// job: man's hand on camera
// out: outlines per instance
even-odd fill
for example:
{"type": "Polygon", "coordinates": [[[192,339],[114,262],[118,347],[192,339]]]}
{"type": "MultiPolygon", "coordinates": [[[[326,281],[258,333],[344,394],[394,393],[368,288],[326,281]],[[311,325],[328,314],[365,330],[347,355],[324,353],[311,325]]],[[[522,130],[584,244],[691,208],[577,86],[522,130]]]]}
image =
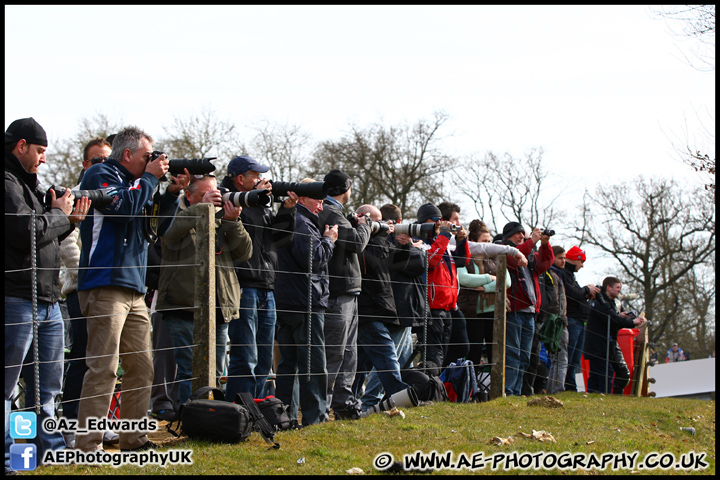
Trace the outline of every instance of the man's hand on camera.
{"type": "Polygon", "coordinates": [[[185,168],[184,173],[177,176],[171,176],[171,184],[167,187],[167,191],[171,193],[177,193],[184,189],[188,187],[192,178],[187,168],[185,168]]]}
{"type": "Polygon", "coordinates": [[[87,197],[81,197],[75,204],[72,214],[68,215],[69,220],[71,224],[80,222],[84,220],[89,210],[91,204],[91,200],[87,197]]]}
{"type": "Polygon", "coordinates": [[[534,228],[531,234],[531,237],[534,244],[541,240],[543,236],[542,233],[542,229],[538,227],[534,228]]]}
{"type": "Polygon", "coordinates": [[[366,217],[365,215],[357,215],[357,219],[358,223],[367,224],[366,217]]]}
{"type": "Polygon", "coordinates": [[[338,225],[326,225],[325,227],[325,231],[323,235],[323,236],[331,238],[334,243],[337,239],[338,235],[338,225]]]}
{"type": "Polygon", "coordinates": [[[223,205],[222,199],[222,195],[218,189],[209,190],[205,192],[202,198],[201,203],[210,203],[218,207],[223,205]]]}
{"type": "Polygon", "coordinates": [[[445,220],[439,220],[437,223],[436,232],[445,231],[451,231],[450,222],[445,220]]]}
{"type": "Polygon", "coordinates": [[[225,214],[222,219],[229,221],[233,221],[237,219],[242,211],[242,206],[237,206],[232,202],[226,200],[223,204],[225,214]]]}
{"type": "Polygon", "coordinates": [[[461,230],[458,231],[454,233],[457,241],[462,241],[466,239],[467,237],[468,232],[464,228],[464,226],[461,226],[461,230]]]}
{"type": "Polygon", "coordinates": [[[406,234],[396,234],[395,239],[398,243],[402,245],[406,245],[411,242],[411,237],[406,234]]]}
{"type": "Polygon", "coordinates": [[[51,208],[60,208],[66,215],[70,215],[73,210],[74,196],[69,188],[65,191],[64,195],[58,198],[56,197],[56,193],[54,189],[50,189],[51,201],[51,208]]]}
{"type": "Polygon", "coordinates": [[[255,190],[263,189],[268,190],[272,193],[272,185],[268,179],[259,179],[258,181],[253,188],[255,190]]]}
{"type": "Polygon", "coordinates": [[[145,172],[150,173],[159,179],[165,175],[169,169],[169,161],[164,153],[156,159],[147,163],[145,170],[145,172]]]}
{"type": "Polygon", "coordinates": [[[285,208],[290,209],[296,206],[298,202],[299,196],[294,192],[288,191],[288,198],[284,200],[283,205],[285,208]]]}

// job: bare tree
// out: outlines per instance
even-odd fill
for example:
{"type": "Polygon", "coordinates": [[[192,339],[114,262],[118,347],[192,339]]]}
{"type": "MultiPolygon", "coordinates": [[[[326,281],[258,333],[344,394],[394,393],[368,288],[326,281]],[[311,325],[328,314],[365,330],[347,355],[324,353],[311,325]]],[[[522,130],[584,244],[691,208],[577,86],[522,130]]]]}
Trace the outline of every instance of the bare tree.
{"type": "Polygon", "coordinates": [[[40,170],[39,175],[41,182],[49,188],[52,185],[68,187],[73,187],[77,184],[77,180],[82,169],[82,160],[84,147],[91,140],[98,137],[105,138],[110,134],[117,133],[120,129],[123,122],[111,120],[106,114],[97,113],[92,118],[83,117],[79,120],[78,131],[70,138],[60,138],[52,142],[48,152],[46,165],[40,170]]]}
{"type": "Polygon", "coordinates": [[[476,154],[463,159],[456,170],[456,189],[474,203],[476,213],[495,231],[501,231],[506,221],[517,221],[524,225],[533,227],[538,226],[552,227],[562,220],[564,213],[559,207],[559,199],[565,190],[558,188],[556,183],[548,184],[553,180],[543,166],[542,160],[543,148],[535,148],[526,153],[524,159],[517,159],[506,153],[500,157],[489,151],[482,159],[476,154]]]}
{"type": "Polygon", "coordinates": [[[197,158],[218,157],[213,163],[216,167],[216,173],[224,170],[227,164],[234,155],[238,146],[233,137],[236,132],[236,126],[229,120],[218,119],[217,114],[208,106],[204,106],[198,115],[191,115],[186,118],[174,117],[171,127],[163,126],[165,135],[157,140],[156,148],[163,150],[172,158],[197,158]]]}
{"type": "Polygon", "coordinates": [[[687,55],[683,54],[690,65],[699,70],[708,71],[714,71],[715,67],[715,5],[676,5],[672,6],[664,6],[650,10],[659,17],[664,18],[671,32],[676,38],[697,40],[691,48],[691,54],[697,61],[693,62],[687,55]]]}
{"type": "Polygon", "coordinates": [[[681,283],[690,284],[689,279],[697,278],[713,257],[715,250],[715,210],[704,190],[683,191],[670,179],[645,179],[641,176],[630,182],[607,186],[599,185],[593,198],[586,196],[581,207],[581,215],[574,225],[575,233],[571,237],[596,247],[616,262],[619,270],[615,275],[622,279],[629,289],[640,294],[643,309],[652,323],[651,339],[666,338],[669,332],[677,332],[678,317],[692,315],[692,297],[678,287],[681,283]]]}
{"type": "Polygon", "coordinates": [[[306,176],[307,170],[306,166],[309,161],[309,145],[311,137],[308,133],[304,132],[299,125],[275,123],[265,119],[253,128],[257,134],[251,139],[252,152],[251,156],[259,162],[271,167],[270,174],[272,179],[281,181],[296,182],[306,176]]]}
{"type": "Polygon", "coordinates": [[[430,120],[420,119],[413,125],[403,124],[387,127],[378,122],[364,129],[351,124],[350,132],[338,141],[324,141],[317,146],[309,167],[309,173],[320,179],[333,168],[341,169],[353,178],[353,195],[347,208],[351,209],[362,204],[381,205],[388,202],[397,205],[406,217],[413,217],[421,204],[428,202],[436,203],[444,198],[443,172],[450,170],[454,160],[440,149],[440,131],[448,119],[448,115],[443,112],[435,112],[430,120]]]}

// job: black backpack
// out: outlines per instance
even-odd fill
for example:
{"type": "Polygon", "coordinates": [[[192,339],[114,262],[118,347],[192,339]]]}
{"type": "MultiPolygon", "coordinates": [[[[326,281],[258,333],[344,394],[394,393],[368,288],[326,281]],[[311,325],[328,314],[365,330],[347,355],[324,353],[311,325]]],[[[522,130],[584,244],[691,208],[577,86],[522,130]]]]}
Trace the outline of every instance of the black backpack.
{"type": "Polygon", "coordinates": [[[288,411],[290,408],[279,399],[271,395],[269,395],[263,399],[255,401],[260,411],[267,420],[270,425],[274,427],[276,431],[288,430],[294,428],[298,429],[299,427],[297,420],[292,420],[288,411]]]}
{"type": "Polygon", "coordinates": [[[419,400],[424,401],[431,401],[436,402],[445,401],[449,401],[448,395],[445,386],[438,376],[428,375],[422,371],[417,369],[407,369],[402,371],[402,380],[415,390],[419,400]]]}
{"type": "Polygon", "coordinates": [[[247,409],[243,406],[225,401],[223,392],[217,388],[203,387],[194,392],[191,396],[180,408],[177,415],[166,427],[169,432],[176,436],[181,436],[176,430],[180,430],[189,437],[214,441],[235,443],[247,439],[253,431],[253,421],[247,409]],[[213,400],[201,398],[210,392],[213,392],[213,400]],[[172,431],[171,426],[178,421],[177,429],[172,431]]]}

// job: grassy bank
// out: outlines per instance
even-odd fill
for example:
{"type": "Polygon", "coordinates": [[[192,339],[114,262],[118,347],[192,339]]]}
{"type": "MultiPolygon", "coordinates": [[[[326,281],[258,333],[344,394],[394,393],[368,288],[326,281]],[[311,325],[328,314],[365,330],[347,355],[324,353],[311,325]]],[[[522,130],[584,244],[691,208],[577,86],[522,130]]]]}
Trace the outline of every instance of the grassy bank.
{"type": "MultiPolygon", "coordinates": [[[[480,451],[485,459],[501,452],[508,454],[493,472],[491,460],[476,473],[519,474],[575,473],[580,474],[715,474],[715,402],[667,398],[660,399],[562,393],[554,396],[565,403],[563,408],[530,407],[526,398],[510,397],[479,404],[457,404],[441,403],[425,407],[403,410],[406,418],[375,415],[362,420],[330,422],[298,431],[280,432],[276,437],[282,448],[272,451],[256,432],[242,444],[226,445],[186,440],[168,448],[192,450],[193,465],[135,467],[43,466],[28,474],[84,475],[148,474],[223,475],[262,475],[289,474],[312,475],[345,474],[346,470],[357,467],[367,474],[383,473],[372,466],[377,454],[388,452],[399,462],[405,454],[453,451],[453,462],[463,462],[459,455],[464,452],[472,468],[473,453],[478,467],[480,451]],[[590,461],[587,455],[593,454],[600,461],[605,453],[638,452],[636,465],[614,470],[609,463],[604,470],[538,469],[522,469],[518,466],[527,461],[554,464],[548,455],[530,457],[535,452],[554,452],[567,460],[570,454],[587,454],[576,457],[590,461]],[[647,460],[689,459],[688,453],[703,454],[707,468],[701,470],[644,470],[637,466],[649,453],[659,454],[647,460]],[[555,441],[543,442],[523,435],[545,430],[555,441]],[[513,443],[498,446],[493,438],[506,439],[513,443]],[[694,427],[695,435],[679,428],[694,427]],[[511,468],[504,471],[505,460],[511,468]]],[[[470,470],[437,470],[433,473],[452,474],[468,474],[470,470]]]]}

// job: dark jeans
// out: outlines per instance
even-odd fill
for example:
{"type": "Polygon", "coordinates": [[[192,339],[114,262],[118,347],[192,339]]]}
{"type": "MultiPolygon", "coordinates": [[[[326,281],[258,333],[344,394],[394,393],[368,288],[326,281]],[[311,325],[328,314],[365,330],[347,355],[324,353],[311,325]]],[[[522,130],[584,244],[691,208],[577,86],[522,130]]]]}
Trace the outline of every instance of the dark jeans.
{"type": "Polygon", "coordinates": [[[568,333],[569,337],[568,344],[568,366],[565,381],[565,390],[577,392],[576,373],[581,372],[581,357],[583,349],[585,337],[585,322],[580,321],[572,318],[568,318],[568,333]]]}
{"type": "MultiPolygon", "coordinates": [[[[427,335],[427,362],[433,362],[437,367],[437,372],[430,372],[438,376],[443,365],[451,336],[452,326],[452,318],[449,311],[435,309],[431,309],[430,312],[433,322],[429,325],[427,335]]],[[[422,335],[419,338],[419,344],[422,344],[422,335]]],[[[423,328],[420,328],[421,333],[423,328]]]]}
{"type": "Polygon", "coordinates": [[[70,333],[72,341],[72,345],[68,358],[69,361],[65,375],[65,380],[62,398],[63,402],[63,417],[71,419],[77,419],[78,415],[79,401],[85,373],[88,369],[85,362],[87,342],[87,321],[82,313],[77,294],[77,290],[67,294],[66,303],[70,320],[70,333]]]}
{"type": "Polygon", "coordinates": [[[494,318],[495,313],[492,311],[479,314],[477,314],[477,318],[466,318],[466,325],[470,346],[467,358],[473,361],[474,365],[480,364],[484,350],[488,363],[492,363],[492,350],[494,318]]]}
{"type": "Polygon", "coordinates": [[[454,362],[461,358],[465,359],[468,355],[470,349],[467,329],[466,324],[466,319],[462,312],[457,310],[450,311],[452,321],[451,328],[451,332],[448,349],[444,358],[444,366],[450,365],[448,363],[454,362]]]}
{"type": "Polygon", "coordinates": [[[532,339],[531,349],[529,363],[525,370],[523,377],[523,383],[521,391],[522,395],[530,396],[534,394],[534,390],[535,378],[538,370],[540,346],[540,342],[538,338],[538,332],[539,328],[536,323],[535,332],[532,339]]]}
{"type": "Polygon", "coordinates": [[[609,389],[614,394],[622,394],[630,379],[630,373],[625,361],[621,350],[615,341],[611,341],[609,349],[609,358],[591,356],[589,360],[590,368],[587,390],[588,393],[608,393],[609,389]],[[606,365],[608,372],[606,377],[606,365]]]}
{"type": "MultiPolygon", "coordinates": [[[[314,312],[311,316],[310,347],[308,351],[308,326],[306,313],[287,313],[279,311],[277,315],[278,328],[277,337],[281,357],[277,368],[276,379],[276,397],[287,405],[296,405],[293,401],[297,388],[299,392],[299,401],[302,412],[302,424],[306,426],[323,422],[326,418],[326,410],[328,373],[326,367],[325,344],[323,329],[324,325],[324,312],[314,312]],[[308,377],[308,353],[310,357],[310,374],[308,377]]],[[[293,418],[297,418],[297,409],[293,413],[293,418]]]]}

